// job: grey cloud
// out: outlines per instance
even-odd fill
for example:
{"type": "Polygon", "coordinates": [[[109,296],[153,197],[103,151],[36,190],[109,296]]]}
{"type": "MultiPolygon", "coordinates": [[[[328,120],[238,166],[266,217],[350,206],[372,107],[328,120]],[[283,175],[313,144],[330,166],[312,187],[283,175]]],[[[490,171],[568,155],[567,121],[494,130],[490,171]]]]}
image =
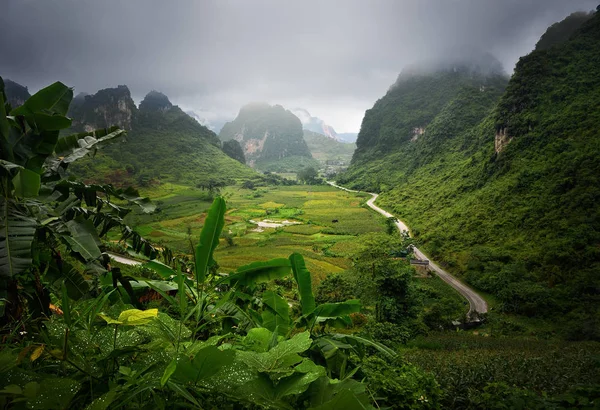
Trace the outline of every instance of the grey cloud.
{"type": "Polygon", "coordinates": [[[562,19],[573,11],[594,9],[599,0],[319,0],[288,1],[266,0],[161,1],[131,0],[126,1],[6,0],[0,9],[0,73],[35,90],[58,79],[81,91],[92,92],[105,87],[127,84],[137,100],[153,88],[165,92],[174,103],[217,116],[234,116],[240,106],[250,101],[262,100],[306,109],[343,131],[356,131],[366,109],[387,90],[403,67],[416,61],[442,55],[462,46],[484,49],[496,56],[510,73],[519,57],[530,51],[539,37],[551,23],[562,19]]]}

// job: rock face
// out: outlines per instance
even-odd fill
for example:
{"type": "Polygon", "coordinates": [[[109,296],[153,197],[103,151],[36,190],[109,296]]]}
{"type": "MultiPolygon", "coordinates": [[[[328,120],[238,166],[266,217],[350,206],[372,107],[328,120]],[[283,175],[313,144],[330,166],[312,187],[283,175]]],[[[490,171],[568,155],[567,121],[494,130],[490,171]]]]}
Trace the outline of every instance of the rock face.
{"type": "Polygon", "coordinates": [[[505,147],[509,144],[512,139],[513,138],[508,135],[508,127],[507,129],[506,127],[499,130],[497,130],[495,137],[494,143],[496,155],[503,151],[505,147]]]}
{"type": "Polygon", "coordinates": [[[303,129],[321,134],[326,136],[337,141],[341,140],[333,127],[325,123],[325,121],[319,118],[311,116],[307,110],[301,108],[297,108],[292,111],[294,115],[298,117],[302,123],[303,129]]]}
{"type": "Polygon", "coordinates": [[[31,96],[26,87],[7,79],[4,80],[5,89],[5,93],[10,104],[13,109],[21,105],[31,96]]]}
{"type": "Polygon", "coordinates": [[[288,157],[297,156],[311,158],[311,154],[303,137],[302,125],[299,119],[293,114],[279,105],[271,106],[265,103],[252,103],[243,107],[234,121],[225,124],[219,135],[222,141],[237,140],[244,151],[245,157],[249,164],[253,164],[263,161],[279,160],[288,157]]]}
{"type": "Polygon", "coordinates": [[[120,85],[116,88],[109,88],[98,91],[96,94],[83,96],[79,95],[74,99],[70,109],[69,114],[73,119],[73,128],[78,131],[90,131],[94,129],[110,127],[116,125],[126,130],[131,130],[138,111],[132,98],[128,87],[124,85],[120,85]]]}

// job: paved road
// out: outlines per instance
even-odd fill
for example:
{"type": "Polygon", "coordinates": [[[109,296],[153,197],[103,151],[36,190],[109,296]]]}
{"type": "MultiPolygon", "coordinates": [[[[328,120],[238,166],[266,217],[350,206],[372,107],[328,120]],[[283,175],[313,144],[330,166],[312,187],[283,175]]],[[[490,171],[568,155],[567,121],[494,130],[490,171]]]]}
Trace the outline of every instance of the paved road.
{"type": "MultiPolygon", "coordinates": [[[[438,276],[461,294],[469,303],[470,307],[469,312],[470,317],[473,312],[483,313],[487,313],[488,307],[484,299],[472,289],[444,270],[432,261],[418,248],[414,247],[414,253],[417,258],[423,260],[429,260],[430,269],[434,271],[438,276]]],[[[373,197],[367,201],[367,205],[374,210],[386,217],[393,217],[395,216],[374,204],[379,195],[374,193],[368,193],[373,197]]],[[[406,231],[410,233],[408,226],[398,219],[396,225],[401,232],[406,231]]],[[[350,192],[361,192],[348,189],[328,181],[329,184],[337,188],[350,192]]]]}

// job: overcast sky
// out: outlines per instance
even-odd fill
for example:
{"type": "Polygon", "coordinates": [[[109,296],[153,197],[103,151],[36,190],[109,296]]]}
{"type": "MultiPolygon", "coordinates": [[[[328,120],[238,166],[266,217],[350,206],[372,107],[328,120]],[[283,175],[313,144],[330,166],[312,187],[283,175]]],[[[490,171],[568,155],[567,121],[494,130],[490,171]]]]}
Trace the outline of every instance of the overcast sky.
{"type": "Polygon", "coordinates": [[[2,0],[0,7],[0,75],[25,85],[32,91],[57,80],[74,87],[77,92],[93,93],[99,89],[124,84],[128,85],[137,103],[151,89],[166,93],[173,103],[194,110],[212,121],[234,117],[243,104],[253,101],[279,103],[290,109],[301,106],[330,124],[339,132],[358,131],[365,110],[384,94],[405,65],[441,54],[452,48],[467,46],[489,51],[501,61],[507,71],[511,73],[518,58],[530,51],[548,26],[575,11],[595,9],[600,0],[268,0],[159,1],[141,0],[72,0],[2,0]]]}

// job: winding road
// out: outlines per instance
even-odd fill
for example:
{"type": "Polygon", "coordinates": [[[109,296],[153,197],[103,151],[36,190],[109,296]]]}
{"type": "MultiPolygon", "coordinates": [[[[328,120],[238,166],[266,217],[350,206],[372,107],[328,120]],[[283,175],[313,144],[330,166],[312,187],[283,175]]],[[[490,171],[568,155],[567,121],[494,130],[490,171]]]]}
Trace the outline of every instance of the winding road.
{"type": "MultiPolygon", "coordinates": [[[[430,269],[434,271],[441,279],[447,283],[462,295],[469,302],[470,308],[468,314],[469,318],[474,313],[487,313],[488,309],[486,301],[472,289],[463,283],[446,271],[441,268],[427,257],[423,252],[414,246],[414,253],[417,258],[423,260],[428,260],[430,269]]],[[[367,202],[368,206],[385,217],[396,217],[374,204],[379,195],[374,193],[369,193],[372,197],[367,202]]],[[[395,223],[399,231],[405,231],[410,233],[408,226],[398,219],[395,223]]],[[[328,181],[330,185],[348,192],[352,192],[357,193],[362,191],[351,190],[338,185],[332,182],[328,181]]]]}

